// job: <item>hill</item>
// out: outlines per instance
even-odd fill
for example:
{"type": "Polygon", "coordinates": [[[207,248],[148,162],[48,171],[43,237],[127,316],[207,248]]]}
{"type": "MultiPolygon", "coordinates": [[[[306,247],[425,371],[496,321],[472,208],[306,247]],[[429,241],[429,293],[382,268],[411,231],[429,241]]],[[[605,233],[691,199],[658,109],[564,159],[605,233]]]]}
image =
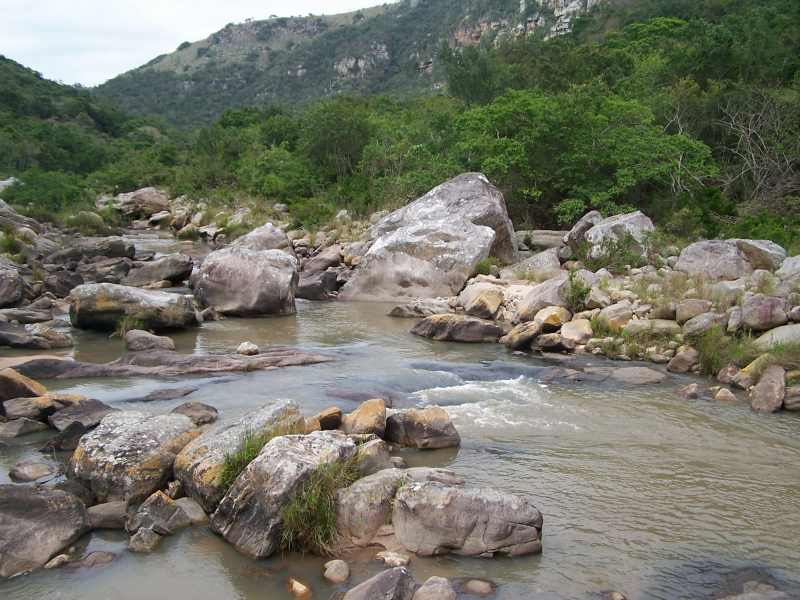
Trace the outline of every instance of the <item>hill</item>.
{"type": "Polygon", "coordinates": [[[404,0],[370,9],[341,15],[276,18],[231,24],[202,41],[182,43],[174,53],[157,57],[139,68],[115,78],[96,89],[98,96],[111,99],[134,114],[158,114],[179,125],[209,122],[231,107],[303,102],[343,92],[382,93],[405,96],[439,90],[446,79],[435,58],[444,40],[452,46],[493,45],[503,40],[527,35],[543,38],[568,30],[574,18],[598,4],[601,0],[404,0]]]}

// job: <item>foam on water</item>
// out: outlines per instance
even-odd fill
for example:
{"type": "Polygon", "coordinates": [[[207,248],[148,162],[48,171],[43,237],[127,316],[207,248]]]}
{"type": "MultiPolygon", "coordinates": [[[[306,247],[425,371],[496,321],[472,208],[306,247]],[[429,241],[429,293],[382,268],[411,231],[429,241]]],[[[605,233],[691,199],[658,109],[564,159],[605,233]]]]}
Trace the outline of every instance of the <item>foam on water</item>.
{"type": "Polygon", "coordinates": [[[546,386],[524,377],[487,382],[469,382],[449,387],[422,390],[411,395],[420,406],[437,405],[445,408],[458,429],[472,432],[477,429],[490,430],[505,430],[509,427],[540,430],[567,429],[571,431],[581,431],[581,426],[564,419],[565,415],[584,411],[558,403],[549,393],[546,386]]]}

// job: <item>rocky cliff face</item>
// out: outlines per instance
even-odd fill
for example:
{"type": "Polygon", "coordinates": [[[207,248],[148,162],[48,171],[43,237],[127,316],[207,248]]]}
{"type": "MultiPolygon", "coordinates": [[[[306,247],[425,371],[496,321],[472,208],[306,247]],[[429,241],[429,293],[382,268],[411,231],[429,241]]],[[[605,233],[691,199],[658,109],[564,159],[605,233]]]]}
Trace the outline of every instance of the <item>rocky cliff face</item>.
{"type": "Polygon", "coordinates": [[[113,79],[96,90],[98,95],[110,97],[131,112],[159,114],[176,122],[193,123],[212,120],[228,107],[286,101],[302,101],[342,92],[418,93],[442,87],[443,76],[434,60],[443,39],[454,47],[497,44],[504,40],[526,36],[551,37],[569,31],[575,19],[604,0],[403,0],[370,9],[342,15],[274,18],[229,25],[202,41],[182,43],[174,53],[159,56],[140,68],[113,79]]]}

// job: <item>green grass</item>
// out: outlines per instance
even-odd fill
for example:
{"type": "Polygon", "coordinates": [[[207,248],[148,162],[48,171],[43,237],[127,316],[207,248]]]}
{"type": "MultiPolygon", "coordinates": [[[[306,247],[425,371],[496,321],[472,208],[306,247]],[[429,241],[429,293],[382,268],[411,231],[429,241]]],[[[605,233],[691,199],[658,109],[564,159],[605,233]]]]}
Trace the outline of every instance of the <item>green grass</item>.
{"type": "Polygon", "coordinates": [[[225,455],[220,476],[220,485],[227,490],[244,470],[259,454],[265,445],[275,438],[283,436],[304,433],[304,429],[300,423],[293,423],[289,424],[280,424],[266,431],[256,431],[248,430],[242,436],[237,450],[225,455]]]}
{"type": "Polygon", "coordinates": [[[284,551],[307,552],[323,556],[331,554],[337,533],[336,506],[336,492],[340,489],[347,487],[359,478],[358,460],[354,458],[347,461],[323,464],[316,469],[303,484],[297,494],[281,510],[283,525],[281,544],[284,551]]]}
{"type": "Polygon", "coordinates": [[[81,211],[76,214],[66,218],[65,223],[67,227],[78,229],[82,235],[106,235],[110,232],[103,219],[99,214],[87,211],[81,211]]]}
{"type": "Polygon", "coordinates": [[[747,336],[738,337],[727,335],[721,326],[715,326],[706,332],[698,336],[694,336],[691,341],[699,354],[701,373],[708,375],[716,375],[722,369],[731,364],[741,367],[745,366],[762,354],[755,346],[753,337],[747,336]]]}
{"type": "Polygon", "coordinates": [[[595,257],[590,257],[591,246],[587,243],[581,244],[577,250],[578,259],[590,270],[595,271],[604,267],[614,274],[623,274],[628,266],[635,268],[644,266],[647,262],[646,258],[641,255],[637,249],[639,244],[632,235],[627,234],[617,239],[607,238],[600,247],[600,254],[595,257]]]}
{"type": "Polygon", "coordinates": [[[129,331],[136,330],[146,330],[146,324],[141,320],[127,315],[120,318],[117,322],[115,330],[110,337],[115,337],[124,338],[129,331]]]}
{"type": "Polygon", "coordinates": [[[610,325],[607,320],[598,316],[591,319],[590,323],[593,331],[593,336],[597,338],[616,337],[620,336],[622,331],[621,328],[610,325]]]}
{"type": "Polygon", "coordinates": [[[498,259],[494,257],[488,257],[478,262],[475,268],[475,275],[490,275],[493,266],[499,268],[503,266],[503,263],[498,259]]]}
{"type": "Polygon", "coordinates": [[[570,310],[573,314],[585,310],[586,306],[586,301],[591,291],[591,287],[587,285],[584,281],[577,276],[577,271],[570,269],[568,283],[566,294],[566,301],[570,310]]]}
{"type": "Polygon", "coordinates": [[[13,227],[7,226],[2,229],[2,237],[0,237],[0,254],[16,255],[20,252],[22,245],[18,239],[14,230],[13,227]]]}

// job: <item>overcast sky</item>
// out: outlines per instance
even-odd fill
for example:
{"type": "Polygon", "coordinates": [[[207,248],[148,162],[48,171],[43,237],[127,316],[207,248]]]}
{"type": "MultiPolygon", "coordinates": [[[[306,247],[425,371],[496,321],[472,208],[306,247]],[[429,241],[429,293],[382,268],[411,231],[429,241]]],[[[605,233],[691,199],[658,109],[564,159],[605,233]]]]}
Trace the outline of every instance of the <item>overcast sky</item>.
{"type": "Polygon", "coordinates": [[[45,77],[71,84],[96,85],[147,62],[156,56],[173,51],[182,42],[204,39],[230,22],[241,22],[248,18],[265,19],[271,15],[286,16],[313,14],[335,14],[381,4],[383,0],[47,0],[0,0],[0,53],[42,73],[45,77]]]}

